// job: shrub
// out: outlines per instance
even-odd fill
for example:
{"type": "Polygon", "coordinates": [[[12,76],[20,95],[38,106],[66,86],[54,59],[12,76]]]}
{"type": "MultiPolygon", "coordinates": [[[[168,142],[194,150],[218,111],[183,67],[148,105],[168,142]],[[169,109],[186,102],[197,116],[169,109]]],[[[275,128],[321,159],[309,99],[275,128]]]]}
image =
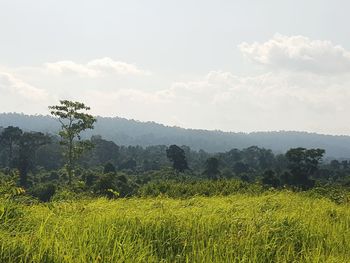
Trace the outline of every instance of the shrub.
{"type": "Polygon", "coordinates": [[[50,201],[50,200],[55,193],[56,191],[56,186],[53,184],[51,183],[47,183],[49,184],[41,184],[38,186],[31,189],[30,192],[33,196],[37,198],[41,201],[46,202],[50,201]]]}

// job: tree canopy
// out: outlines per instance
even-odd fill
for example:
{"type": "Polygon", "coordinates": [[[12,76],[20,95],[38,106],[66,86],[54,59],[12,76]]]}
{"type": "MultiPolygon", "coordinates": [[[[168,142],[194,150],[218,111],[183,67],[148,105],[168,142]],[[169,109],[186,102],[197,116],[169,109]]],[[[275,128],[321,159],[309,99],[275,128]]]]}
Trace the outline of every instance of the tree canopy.
{"type": "Polygon", "coordinates": [[[176,145],[171,145],[166,151],[167,156],[169,160],[173,163],[173,167],[176,171],[180,172],[184,172],[185,170],[189,169],[185,154],[185,152],[183,149],[176,145]]]}
{"type": "Polygon", "coordinates": [[[88,141],[81,140],[81,132],[85,131],[85,130],[94,128],[94,124],[96,120],[93,116],[87,113],[91,108],[87,106],[84,103],[65,100],[61,100],[59,105],[49,106],[50,112],[52,116],[58,117],[58,119],[61,124],[61,130],[59,134],[61,138],[61,144],[65,147],[66,167],[69,178],[69,182],[71,182],[74,171],[75,162],[81,155],[85,150],[91,148],[92,144],[88,141]]]}
{"type": "Polygon", "coordinates": [[[300,147],[298,148],[293,148],[286,152],[286,157],[289,162],[288,167],[290,170],[292,176],[289,180],[291,184],[303,188],[309,188],[313,186],[313,182],[310,178],[318,169],[319,164],[325,152],[323,149],[308,149],[300,147]]]}

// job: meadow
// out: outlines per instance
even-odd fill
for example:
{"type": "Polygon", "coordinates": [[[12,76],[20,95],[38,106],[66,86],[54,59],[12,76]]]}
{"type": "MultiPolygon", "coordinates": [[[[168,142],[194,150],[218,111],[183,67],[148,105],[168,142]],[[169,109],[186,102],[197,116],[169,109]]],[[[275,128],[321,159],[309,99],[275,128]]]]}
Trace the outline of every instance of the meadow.
{"type": "Polygon", "coordinates": [[[89,198],[70,201],[55,201],[47,203],[36,203],[26,204],[4,199],[0,204],[0,262],[178,262],[350,262],[350,210],[348,204],[337,204],[329,199],[316,197],[284,190],[285,191],[268,191],[257,195],[247,194],[235,194],[227,196],[215,196],[209,197],[195,196],[187,198],[170,198],[165,196],[151,197],[138,197],[110,200],[103,198],[89,198]]]}

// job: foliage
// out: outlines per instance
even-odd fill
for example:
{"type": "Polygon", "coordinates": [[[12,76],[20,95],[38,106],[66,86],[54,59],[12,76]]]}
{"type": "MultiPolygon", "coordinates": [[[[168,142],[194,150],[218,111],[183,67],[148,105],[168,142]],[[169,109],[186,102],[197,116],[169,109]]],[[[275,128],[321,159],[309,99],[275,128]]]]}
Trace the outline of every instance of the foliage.
{"type": "Polygon", "coordinates": [[[173,162],[173,167],[176,171],[181,172],[183,172],[188,169],[188,166],[184,150],[179,147],[176,145],[171,145],[166,151],[167,156],[170,161],[173,162]]]}
{"type": "Polygon", "coordinates": [[[9,167],[13,167],[13,156],[14,148],[20,139],[22,135],[22,130],[17,127],[9,126],[8,127],[4,129],[0,135],[0,146],[5,148],[8,152],[8,156],[6,165],[9,167]]]}
{"type": "Polygon", "coordinates": [[[177,182],[172,180],[163,181],[155,182],[151,182],[141,187],[138,191],[139,195],[144,197],[147,196],[155,197],[160,195],[163,196],[167,196],[173,198],[187,198],[195,196],[225,196],[239,193],[254,194],[260,194],[265,191],[261,185],[257,184],[252,184],[248,183],[238,180],[220,180],[214,181],[210,180],[192,181],[191,180],[187,181],[177,182]]]}
{"type": "Polygon", "coordinates": [[[0,174],[0,198],[3,199],[12,200],[19,196],[24,194],[25,192],[26,191],[22,188],[17,186],[16,183],[17,178],[18,180],[19,175],[17,171],[13,171],[10,175],[5,175],[1,173],[0,174]]]}
{"type": "Polygon", "coordinates": [[[27,186],[27,176],[29,169],[31,169],[33,165],[33,161],[36,152],[38,148],[50,142],[50,138],[47,136],[39,132],[24,132],[21,136],[19,140],[19,149],[18,166],[20,174],[20,183],[23,187],[27,186]]]}
{"type": "Polygon", "coordinates": [[[268,185],[272,187],[276,188],[280,186],[280,180],[276,177],[275,172],[271,170],[267,170],[268,171],[265,171],[262,179],[262,183],[265,185],[268,185]]]}
{"type": "Polygon", "coordinates": [[[131,185],[126,176],[122,173],[113,173],[112,172],[105,174],[101,174],[98,178],[98,179],[94,185],[93,188],[94,193],[111,198],[121,197],[125,197],[130,196],[134,194],[135,186],[131,185]]]}
{"type": "Polygon", "coordinates": [[[95,121],[97,120],[91,115],[86,113],[90,108],[83,103],[79,102],[74,102],[66,100],[61,100],[59,105],[53,106],[49,106],[50,111],[53,116],[58,117],[58,119],[61,124],[61,131],[58,133],[61,137],[61,143],[65,148],[65,154],[67,161],[66,165],[67,171],[69,178],[69,183],[71,183],[74,170],[75,162],[84,151],[92,147],[91,143],[88,141],[81,140],[81,133],[87,129],[92,129],[95,121]]]}
{"type": "Polygon", "coordinates": [[[103,173],[107,174],[108,173],[115,173],[116,171],[115,166],[111,163],[109,162],[105,164],[104,168],[103,173]]]}
{"type": "MultiPolygon", "coordinates": [[[[188,147],[172,145],[168,147],[160,145],[143,148],[139,146],[119,146],[96,135],[92,136],[90,141],[97,146],[91,151],[86,151],[75,161],[74,178],[70,177],[63,165],[61,156],[65,149],[64,145],[59,144],[60,138],[35,132],[23,132],[15,127],[9,127],[6,131],[12,131],[19,136],[12,140],[12,164],[20,173],[19,181],[14,184],[24,187],[28,195],[32,195],[44,201],[48,201],[54,195],[59,195],[62,191],[66,190],[79,196],[83,194],[115,198],[132,196],[148,186],[154,184],[156,193],[157,185],[166,184],[170,181],[176,185],[197,182],[202,185],[204,179],[216,180],[221,179],[238,179],[249,185],[260,185],[260,187],[286,188],[294,190],[305,190],[317,185],[326,185],[345,188],[350,186],[350,166],[348,160],[331,160],[327,162],[321,158],[325,152],[320,149],[311,149],[297,148],[291,149],[285,154],[274,155],[271,150],[254,146],[243,149],[233,149],[229,151],[213,155],[202,150],[194,151],[188,147]],[[71,183],[66,185],[67,180],[71,183]]],[[[7,174],[12,169],[7,167],[10,151],[5,147],[0,148],[0,165],[7,174]]],[[[205,189],[189,190],[187,186],[182,186],[189,193],[196,194],[197,190],[200,195],[205,194],[205,189]]],[[[74,145],[79,142],[80,133],[74,141],[74,145]]],[[[216,195],[222,192],[214,190],[216,195]]],[[[227,192],[234,193],[234,188],[227,192]]],[[[175,196],[182,196],[178,192],[175,196]]],[[[215,190],[216,185],[211,186],[215,190]]]]}
{"type": "Polygon", "coordinates": [[[307,196],[311,196],[315,198],[326,198],[336,203],[337,204],[346,204],[350,205],[350,192],[349,188],[347,188],[340,186],[318,186],[305,193],[307,196]]]}
{"type": "Polygon", "coordinates": [[[211,157],[207,159],[205,163],[205,169],[204,174],[206,174],[209,179],[218,179],[220,173],[219,168],[219,161],[218,159],[214,157],[211,157]]]}
{"type": "Polygon", "coordinates": [[[46,184],[41,184],[38,186],[32,188],[31,191],[32,196],[33,196],[44,202],[48,202],[54,195],[56,191],[56,187],[54,184],[50,183],[46,184]]]}
{"type": "Polygon", "coordinates": [[[314,183],[310,178],[318,169],[319,164],[325,152],[323,149],[307,149],[299,147],[300,148],[293,148],[286,152],[286,157],[289,162],[289,168],[292,176],[289,180],[289,183],[303,189],[311,188],[314,183]]]}
{"type": "Polygon", "coordinates": [[[7,176],[1,173],[0,174],[0,224],[6,225],[19,218],[24,214],[20,206],[20,200],[19,198],[23,196],[25,192],[24,188],[18,187],[17,188],[16,181],[18,177],[18,173],[14,172],[7,176]]]}
{"type": "Polygon", "coordinates": [[[95,118],[86,112],[91,109],[82,103],[64,100],[58,105],[49,107],[53,116],[57,117],[61,125],[60,138],[36,132],[23,132],[17,127],[10,126],[1,131],[0,138],[0,190],[0,262],[327,262],[345,262],[350,256],[349,226],[350,180],[350,165],[348,160],[332,160],[328,163],[323,161],[324,149],[291,148],[284,154],[275,155],[271,150],[255,146],[214,154],[202,150],[194,151],[189,146],[157,145],[144,148],[140,146],[121,146],[94,134],[90,140],[81,140],[84,131],[94,128],[95,118]],[[65,171],[61,166],[63,153],[66,159],[65,171]],[[94,145],[94,150],[85,151],[94,145]]]}

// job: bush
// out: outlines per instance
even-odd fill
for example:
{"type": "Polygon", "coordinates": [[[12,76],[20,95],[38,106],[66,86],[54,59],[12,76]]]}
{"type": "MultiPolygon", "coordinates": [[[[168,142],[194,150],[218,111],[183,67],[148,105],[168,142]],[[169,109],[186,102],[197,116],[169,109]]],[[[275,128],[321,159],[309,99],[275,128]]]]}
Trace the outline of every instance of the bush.
{"type": "Polygon", "coordinates": [[[337,204],[350,204],[350,189],[345,187],[337,186],[318,186],[306,192],[306,195],[317,198],[326,198],[336,203],[337,204]]]}
{"type": "Polygon", "coordinates": [[[259,184],[253,184],[234,179],[230,180],[223,179],[212,181],[213,180],[189,181],[178,182],[170,180],[165,181],[153,182],[147,184],[141,187],[138,191],[138,196],[154,196],[165,195],[169,197],[176,198],[185,198],[192,197],[197,195],[202,196],[224,196],[233,194],[238,193],[259,194],[265,191],[263,187],[259,184]]]}
{"type": "Polygon", "coordinates": [[[41,201],[46,202],[50,201],[50,200],[55,193],[56,191],[56,186],[53,184],[49,183],[47,184],[42,184],[36,187],[31,189],[30,192],[33,196],[37,198],[41,201]]]}
{"type": "Polygon", "coordinates": [[[279,187],[280,185],[280,180],[276,177],[275,173],[271,170],[266,170],[262,179],[262,183],[265,185],[271,186],[275,188],[279,187]]]}

